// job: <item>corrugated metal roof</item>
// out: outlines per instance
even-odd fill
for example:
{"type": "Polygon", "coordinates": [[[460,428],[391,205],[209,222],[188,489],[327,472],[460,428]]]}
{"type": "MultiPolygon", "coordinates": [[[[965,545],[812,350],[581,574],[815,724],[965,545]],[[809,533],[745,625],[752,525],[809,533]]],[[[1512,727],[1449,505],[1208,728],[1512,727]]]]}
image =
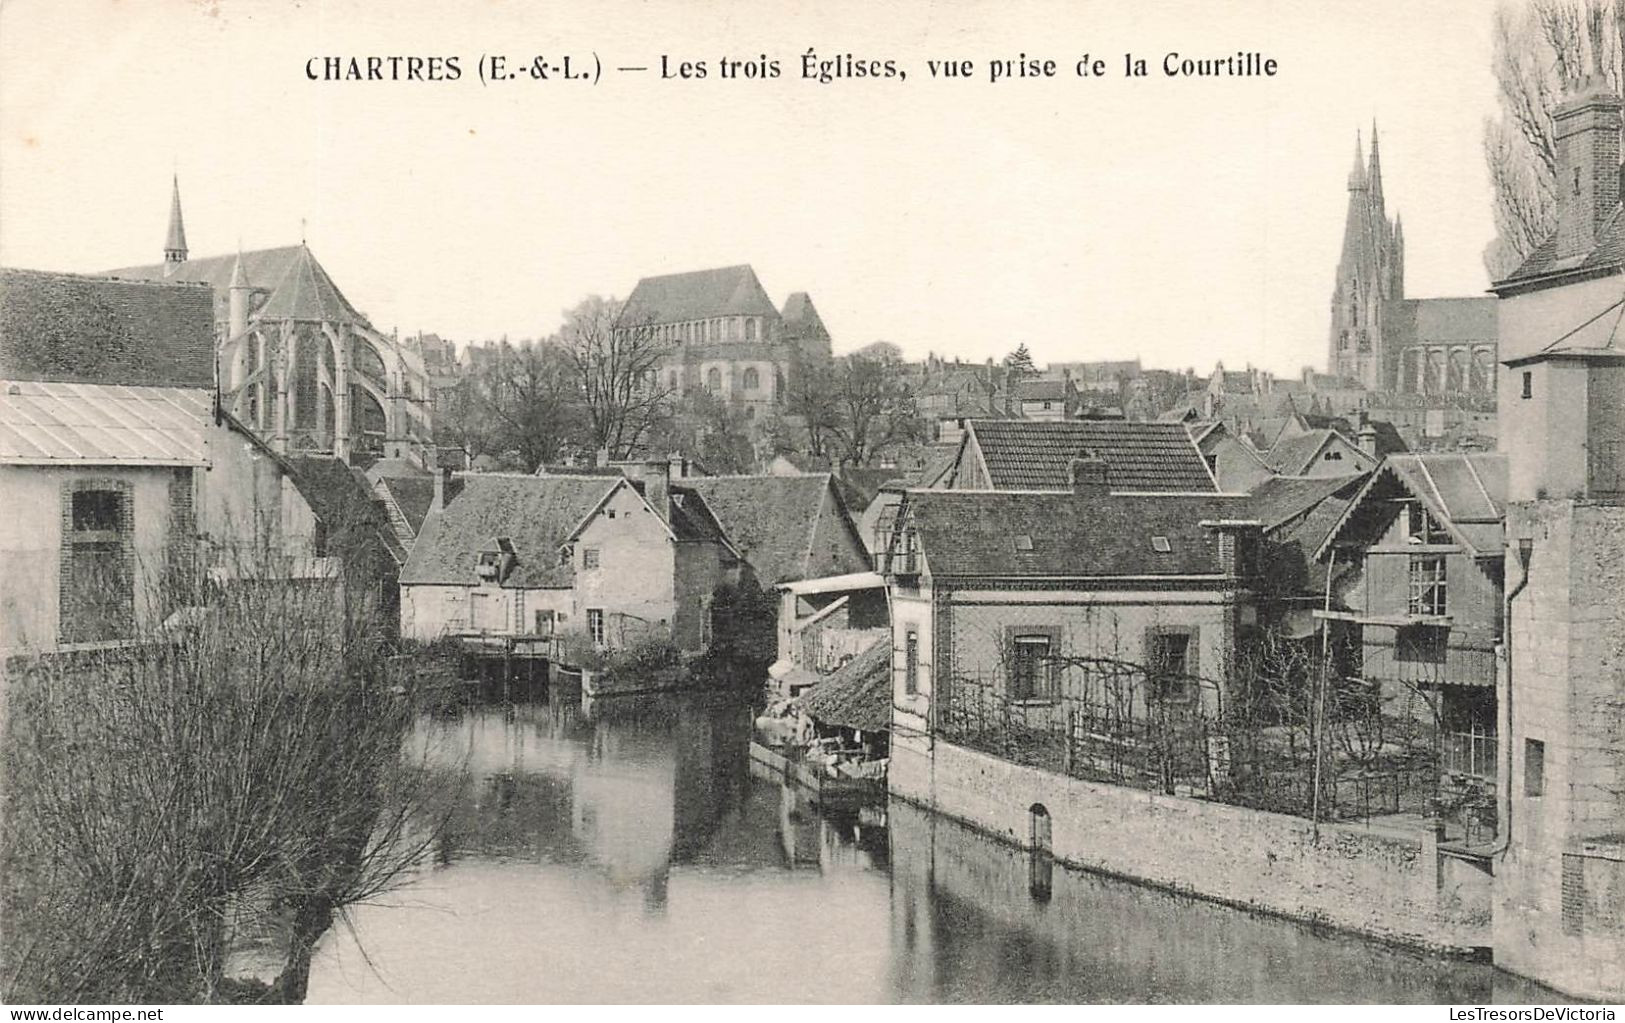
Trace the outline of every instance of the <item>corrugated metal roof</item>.
{"type": "Polygon", "coordinates": [[[202,389],[0,380],[0,464],[114,464],[203,465],[208,460],[204,430],[211,412],[210,393],[202,389]]]}

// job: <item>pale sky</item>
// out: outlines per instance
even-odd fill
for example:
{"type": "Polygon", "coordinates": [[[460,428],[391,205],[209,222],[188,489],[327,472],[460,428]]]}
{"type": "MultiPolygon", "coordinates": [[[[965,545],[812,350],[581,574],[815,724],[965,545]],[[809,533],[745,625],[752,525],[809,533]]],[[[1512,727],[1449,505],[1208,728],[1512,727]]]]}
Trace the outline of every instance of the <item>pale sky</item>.
{"type": "Polygon", "coordinates": [[[631,2],[560,3],[303,0],[0,0],[0,264],[88,273],[161,259],[172,169],[179,173],[192,256],[297,243],[302,235],[351,300],[382,330],[431,331],[461,341],[550,334],[564,309],[590,293],[626,295],[640,276],[750,262],[777,304],[791,291],[808,290],[842,351],[886,339],[916,358],[930,351],[982,361],[1026,341],[1038,361],[1140,357],[1151,367],[1322,366],[1355,132],[1379,120],[1388,211],[1404,215],[1409,296],[1479,294],[1487,284],[1480,255],[1493,230],[1480,133],[1495,106],[1487,0],[1024,2],[631,2]],[[309,82],[304,66],[313,55],[457,55],[463,76],[457,82],[309,82]],[[590,61],[595,51],[605,66],[650,65],[644,74],[607,72],[599,84],[522,79],[482,86],[475,73],[481,53],[503,53],[515,69],[537,54],[590,61]],[[1163,54],[1221,55],[1258,50],[1279,61],[1276,78],[1177,79],[1160,74],[1163,54]],[[802,81],[801,55],[895,59],[907,81],[802,81]],[[988,60],[1025,54],[1057,61],[1055,79],[987,82],[988,60]],[[719,58],[777,57],[778,80],[721,80],[719,58]],[[706,80],[661,81],[661,55],[709,63],[706,80]],[[932,80],[927,59],[975,59],[972,80],[932,80]],[[1080,80],[1072,68],[1085,53],[1106,58],[1108,77],[1080,80]],[[1126,51],[1146,57],[1150,78],[1121,75],[1126,51]]]}

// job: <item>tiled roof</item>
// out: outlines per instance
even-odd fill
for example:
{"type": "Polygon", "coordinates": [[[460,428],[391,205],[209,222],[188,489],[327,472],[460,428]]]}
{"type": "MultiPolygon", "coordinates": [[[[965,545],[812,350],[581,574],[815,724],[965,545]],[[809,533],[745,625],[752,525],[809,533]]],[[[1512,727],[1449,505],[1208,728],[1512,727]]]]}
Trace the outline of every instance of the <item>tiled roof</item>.
{"type": "Polygon", "coordinates": [[[1202,521],[1246,519],[1249,513],[1248,498],[1238,496],[1113,494],[1104,496],[1081,496],[1070,493],[1009,493],[994,491],[914,490],[908,496],[926,564],[933,576],[1085,578],[1215,575],[1221,573],[1217,533],[1200,525],[1202,521]],[[1155,537],[1167,539],[1168,552],[1158,551],[1155,537]]]}
{"type": "Polygon", "coordinates": [[[727,535],[735,550],[750,564],[763,587],[810,577],[844,574],[868,569],[860,536],[845,518],[828,474],[811,474],[795,476],[726,476],[689,478],[671,483],[673,492],[698,492],[727,535]]]}
{"type": "Polygon", "coordinates": [[[375,501],[364,474],[336,458],[310,455],[290,457],[295,485],[310,505],[316,517],[328,527],[330,541],[339,552],[347,556],[357,553],[357,534],[379,544],[396,565],[405,560],[405,550],[389,524],[387,516],[375,501]]]}
{"type": "Polygon", "coordinates": [[[1063,380],[1045,379],[1027,379],[1017,383],[1016,390],[1019,401],[1064,401],[1068,395],[1068,382],[1063,380]]]}
{"type": "Polygon", "coordinates": [[[270,293],[267,301],[252,313],[257,318],[360,323],[367,321],[349,302],[305,244],[190,260],[179,264],[154,264],[107,271],[110,277],[172,282],[194,282],[210,284],[214,290],[214,320],[225,319],[233,273],[240,258],[249,285],[257,291],[270,293]]]}
{"type": "Polygon", "coordinates": [[[62,273],[0,269],[0,378],[11,380],[49,380],[141,386],[213,388],[214,382],[214,326],[210,290],[198,286],[126,281],[62,273]]]}
{"type": "MultiPolygon", "coordinates": [[[[1328,428],[1315,428],[1303,433],[1279,438],[1263,457],[1266,465],[1279,474],[1292,476],[1305,475],[1323,446],[1334,437],[1342,440],[1357,452],[1357,447],[1335,430],[1328,428]]],[[[1361,474],[1372,464],[1371,460],[1356,457],[1349,462],[1345,475],[1361,474]]]]}
{"type": "Polygon", "coordinates": [[[383,476],[382,482],[416,536],[420,532],[433,499],[434,479],[430,476],[383,476]]]}
{"type": "Polygon", "coordinates": [[[510,537],[518,556],[518,564],[502,585],[510,587],[535,588],[543,587],[566,588],[572,584],[571,566],[560,563],[559,548],[585,516],[624,480],[617,478],[562,476],[530,476],[474,473],[458,475],[462,491],[439,512],[428,514],[401,575],[401,584],[475,585],[475,555],[495,537],[510,537]]]}
{"type": "Polygon", "coordinates": [[[1218,488],[1201,455],[1182,423],[1104,420],[1045,422],[1022,420],[974,420],[967,426],[985,462],[992,490],[1071,490],[1070,462],[1088,451],[1107,461],[1109,485],[1113,491],[1167,492],[1212,492],[1218,488]]]}
{"type": "Polygon", "coordinates": [[[1259,519],[1265,532],[1269,533],[1294,522],[1340,491],[1347,490],[1352,494],[1354,488],[1349,477],[1275,477],[1258,484],[1249,495],[1249,517],[1259,519]]]}
{"type": "Polygon", "coordinates": [[[205,431],[212,408],[211,393],[198,389],[135,387],[95,384],[0,380],[0,463],[41,464],[203,465],[207,459],[205,431]]]}
{"type": "Polygon", "coordinates": [[[749,265],[730,267],[642,278],[637,284],[621,310],[617,323],[624,326],[681,322],[720,316],[749,315],[777,319],[780,315],[749,265]]]}
{"type": "Polygon", "coordinates": [[[1538,279],[1556,276],[1582,275],[1619,268],[1625,261],[1625,218],[1621,214],[1622,207],[1617,207],[1599,231],[1597,244],[1587,253],[1560,260],[1556,257],[1557,237],[1555,233],[1535,249],[1510,276],[1493,284],[1491,289],[1497,292],[1513,289],[1522,284],[1528,284],[1538,279]]]}
{"type": "Polygon", "coordinates": [[[227,317],[230,285],[235,267],[240,257],[249,286],[260,291],[268,291],[284,278],[303,246],[286,246],[188,260],[178,264],[161,263],[127,267],[106,271],[106,276],[125,279],[176,283],[181,282],[209,284],[213,289],[214,321],[223,321],[227,317]]]}
{"type": "Polygon", "coordinates": [[[1501,453],[1430,452],[1390,455],[1354,497],[1343,514],[1322,537],[1318,556],[1324,556],[1328,547],[1340,537],[1371,494],[1395,483],[1420,501],[1469,553],[1478,557],[1497,557],[1504,546],[1504,511],[1507,489],[1507,458],[1501,453]]]}
{"type": "Polygon", "coordinates": [[[809,717],[823,724],[872,731],[890,730],[892,696],[891,683],[891,645],[889,637],[883,637],[833,673],[818,682],[800,698],[802,707],[809,717]]]}
{"type": "Polygon", "coordinates": [[[307,248],[301,245],[282,279],[274,284],[271,296],[253,315],[255,319],[347,323],[364,322],[364,318],[354,309],[307,248]]]}

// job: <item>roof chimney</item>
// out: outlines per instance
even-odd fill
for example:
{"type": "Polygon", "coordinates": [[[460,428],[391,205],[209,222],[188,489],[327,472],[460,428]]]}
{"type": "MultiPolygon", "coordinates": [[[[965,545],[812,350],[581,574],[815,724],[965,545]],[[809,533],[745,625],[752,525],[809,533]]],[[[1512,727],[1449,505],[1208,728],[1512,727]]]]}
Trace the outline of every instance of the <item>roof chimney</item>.
{"type": "Polygon", "coordinates": [[[1554,257],[1561,260],[1588,254],[1596,245],[1601,227],[1621,201],[1620,142],[1623,103],[1600,76],[1590,76],[1568,83],[1565,98],[1552,113],[1557,152],[1557,179],[1558,225],[1554,257]]]}
{"type": "Polygon", "coordinates": [[[1360,410],[1357,414],[1357,445],[1360,450],[1374,459],[1379,458],[1378,451],[1378,432],[1370,420],[1365,410],[1360,410]]]}
{"type": "Polygon", "coordinates": [[[669,523],[671,514],[670,503],[670,482],[675,461],[680,467],[680,460],[676,459],[671,460],[661,459],[646,462],[642,476],[644,498],[662,520],[669,523]]]}
{"type": "Polygon", "coordinates": [[[1080,496],[1105,496],[1109,491],[1109,470],[1107,462],[1094,453],[1086,453],[1071,460],[1069,474],[1074,494],[1080,496]]]}

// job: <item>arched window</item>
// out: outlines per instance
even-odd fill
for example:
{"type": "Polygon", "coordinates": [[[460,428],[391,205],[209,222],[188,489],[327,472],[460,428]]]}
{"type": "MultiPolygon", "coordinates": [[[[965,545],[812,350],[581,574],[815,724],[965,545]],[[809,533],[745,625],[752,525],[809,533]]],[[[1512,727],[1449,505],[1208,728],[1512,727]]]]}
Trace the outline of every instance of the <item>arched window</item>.
{"type": "Polygon", "coordinates": [[[706,385],[708,389],[714,392],[721,390],[722,380],[720,369],[713,367],[707,371],[706,378],[706,385]]]}
{"type": "Polygon", "coordinates": [[[758,333],[758,320],[755,318],[748,318],[745,322],[745,334],[746,340],[753,341],[757,339],[758,333]]]}
{"type": "Polygon", "coordinates": [[[747,390],[755,390],[759,388],[760,384],[760,378],[757,368],[751,367],[745,370],[743,374],[743,387],[747,390]]]}

